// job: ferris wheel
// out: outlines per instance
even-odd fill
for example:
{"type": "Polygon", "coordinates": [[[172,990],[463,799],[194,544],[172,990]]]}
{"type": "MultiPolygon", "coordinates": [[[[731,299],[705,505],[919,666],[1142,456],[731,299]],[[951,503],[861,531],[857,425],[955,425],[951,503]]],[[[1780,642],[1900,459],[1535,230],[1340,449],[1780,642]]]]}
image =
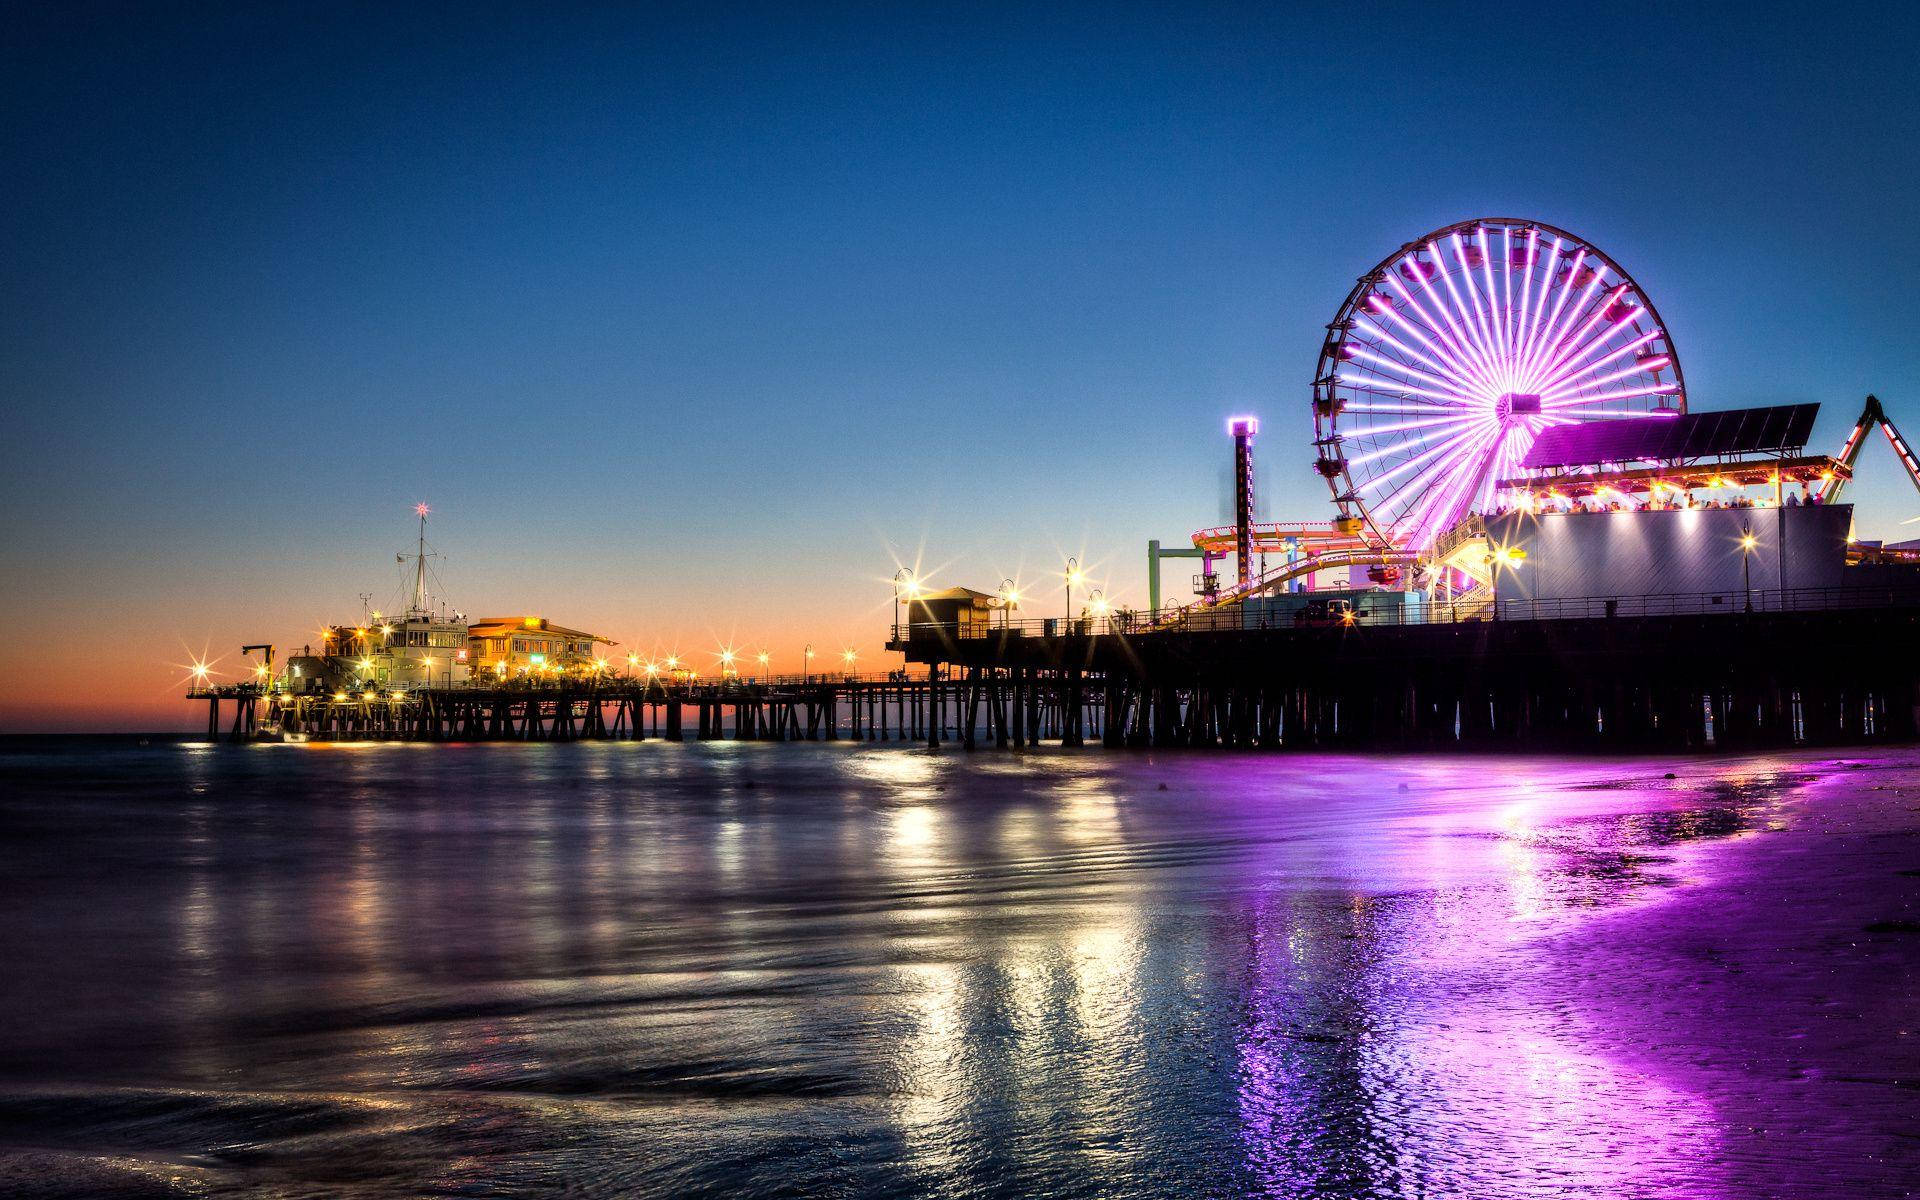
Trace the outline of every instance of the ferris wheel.
{"type": "Polygon", "coordinates": [[[1400,550],[1422,551],[1467,513],[1493,508],[1499,480],[1510,478],[1539,433],[1550,426],[1588,420],[1661,418],[1686,411],[1683,379],[1677,354],[1657,312],[1629,275],[1594,246],[1565,231],[1534,221],[1492,217],[1453,224],[1408,243],[1360,278],[1329,328],[1312,388],[1318,465],[1350,530],[1400,550]]]}

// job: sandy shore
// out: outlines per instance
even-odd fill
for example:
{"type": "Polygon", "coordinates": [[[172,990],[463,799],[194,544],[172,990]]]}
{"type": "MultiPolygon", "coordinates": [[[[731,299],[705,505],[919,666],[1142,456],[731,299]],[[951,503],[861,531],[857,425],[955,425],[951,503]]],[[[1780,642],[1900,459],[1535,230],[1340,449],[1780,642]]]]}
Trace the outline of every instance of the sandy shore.
{"type": "Polygon", "coordinates": [[[1655,1079],[1708,1098],[1713,1111],[1710,1144],[1728,1195],[1803,1196],[1808,1178],[1819,1180],[1832,1196],[1906,1196],[1920,1193],[1920,753],[1899,751],[1859,757],[1795,756],[1766,763],[1804,771],[1804,780],[1764,807],[1754,830],[1732,838],[1686,843],[1670,864],[1682,884],[1641,905],[1598,915],[1556,941],[1551,974],[1591,1039],[1655,1079]],[[1795,1161],[1797,1179],[1788,1191],[1776,1182],[1782,1158],[1795,1161]]]}

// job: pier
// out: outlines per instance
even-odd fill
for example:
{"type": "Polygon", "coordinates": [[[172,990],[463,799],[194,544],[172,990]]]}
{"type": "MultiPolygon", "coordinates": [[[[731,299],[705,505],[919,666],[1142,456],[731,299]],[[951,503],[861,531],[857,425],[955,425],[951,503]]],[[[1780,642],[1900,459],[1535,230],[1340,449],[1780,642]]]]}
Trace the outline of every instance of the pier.
{"type": "Polygon", "coordinates": [[[1059,740],[1067,745],[1304,749],[1725,750],[1913,740],[1920,715],[1920,592],[1766,596],[1773,608],[1712,612],[1663,597],[1665,612],[1603,599],[1534,616],[1300,628],[1241,622],[1131,634],[1108,630],[1056,632],[1079,622],[1025,623],[962,639],[939,627],[908,627],[893,644],[933,680],[945,679],[960,708],[958,736],[964,745],[1017,743],[1021,713],[1062,712],[1059,740]]]}
{"type": "Polygon", "coordinates": [[[189,692],[189,699],[205,704],[209,741],[461,741],[702,740],[803,741],[842,740],[978,744],[982,727],[997,744],[1037,745],[1042,738],[1077,745],[1092,711],[1096,729],[1100,691],[1081,688],[1078,712],[1066,711],[1067,696],[1047,675],[1028,678],[1022,713],[1007,719],[1003,697],[1014,693],[999,673],[948,678],[938,670],[917,680],[900,671],[882,676],[803,677],[682,683],[567,679],[488,686],[423,687],[405,691],[295,692],[253,683],[202,686],[189,692]],[[991,697],[1003,714],[997,726],[980,706],[991,697]]]}
{"type": "Polygon", "coordinates": [[[1008,621],[988,628],[942,624],[897,625],[890,645],[910,666],[886,675],[654,682],[608,679],[304,695],[244,683],[197,689],[191,697],[207,704],[208,738],[336,741],[849,740],[979,748],[1066,746],[1258,749],[1555,749],[1598,752],[1735,750],[1908,741],[1920,734],[1920,591],[1853,589],[1759,594],[1753,612],[1705,596],[1503,605],[1484,615],[1383,624],[1273,625],[1246,608],[1211,613],[1206,623],[1131,630],[1123,619],[1008,621]]]}

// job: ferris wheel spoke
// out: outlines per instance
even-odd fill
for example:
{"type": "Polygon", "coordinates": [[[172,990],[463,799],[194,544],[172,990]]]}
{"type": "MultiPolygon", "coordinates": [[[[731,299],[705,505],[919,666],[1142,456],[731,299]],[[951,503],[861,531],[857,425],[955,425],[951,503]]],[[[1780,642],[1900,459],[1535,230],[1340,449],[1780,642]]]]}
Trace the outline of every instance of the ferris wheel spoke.
{"type": "Polygon", "coordinates": [[[1539,262],[1539,231],[1531,228],[1525,240],[1525,264],[1520,273],[1521,292],[1519,302],[1513,311],[1515,356],[1516,369],[1526,345],[1527,329],[1526,318],[1532,302],[1533,281],[1539,262]]]}
{"type": "MultiPolygon", "coordinates": [[[[1378,502],[1377,507],[1386,514],[1397,530],[1418,528],[1425,513],[1451,485],[1457,473],[1465,469],[1458,461],[1448,460],[1433,465],[1378,502]]],[[[1463,459],[1471,459],[1472,450],[1471,446],[1463,452],[1463,459]]]]}
{"type": "MultiPolygon", "coordinates": [[[[1619,400],[1653,395],[1676,394],[1679,385],[1669,384],[1656,385],[1552,402],[1543,401],[1543,406],[1559,411],[1619,400]]],[[[1670,415],[1654,411],[1619,414],[1637,416],[1657,416],[1670,415]]]]}
{"type": "Polygon", "coordinates": [[[1489,442],[1498,434],[1498,427],[1481,430],[1473,442],[1424,481],[1423,486],[1411,495],[1396,519],[1396,525],[1406,524],[1417,541],[1424,541],[1423,532],[1435,524],[1435,515],[1450,508],[1472,478],[1475,467],[1489,442]]]}
{"type": "MultiPolygon", "coordinates": [[[[1475,282],[1473,268],[1467,261],[1460,235],[1456,232],[1449,238],[1471,303],[1465,305],[1472,328],[1478,332],[1483,357],[1487,363],[1488,381],[1495,391],[1504,390],[1501,386],[1500,367],[1498,348],[1487,321],[1486,311],[1475,282]]],[[[1449,274],[1445,278],[1449,291],[1456,303],[1460,303],[1459,293],[1449,274]]]]}
{"type": "Polygon", "coordinates": [[[1377,322],[1362,314],[1355,314],[1354,326],[1367,332],[1414,361],[1431,370],[1445,375],[1450,383],[1456,384],[1464,382],[1451,367],[1433,359],[1396,338],[1377,322]]]}
{"type": "MultiPolygon", "coordinates": [[[[1391,384],[1416,380],[1437,386],[1443,390],[1416,390],[1419,396],[1445,397],[1457,403],[1474,403],[1469,398],[1446,389],[1452,387],[1452,380],[1445,380],[1421,370],[1380,356],[1364,349],[1353,349],[1354,357],[1363,363],[1373,363],[1380,371],[1369,371],[1369,374],[1385,374],[1390,371],[1401,377],[1385,380],[1391,384]]],[[[1339,377],[1341,372],[1334,372],[1334,379],[1339,377]]]]}
{"type": "MultiPolygon", "coordinates": [[[[1541,330],[1548,293],[1552,290],[1558,265],[1564,256],[1564,247],[1562,238],[1554,237],[1548,262],[1542,264],[1535,262],[1535,268],[1544,267],[1540,272],[1541,282],[1538,292],[1533,301],[1533,308],[1526,345],[1519,368],[1525,372],[1541,330]]],[[[1528,278],[1531,285],[1534,273],[1530,270],[1528,278]]],[[[1537,248],[1534,257],[1538,259],[1537,248]]]]}
{"type": "MultiPolygon", "coordinates": [[[[1368,452],[1348,459],[1348,468],[1365,465],[1396,453],[1405,453],[1409,448],[1409,440],[1401,439],[1368,452]]],[[[1370,427],[1359,432],[1368,437],[1383,434],[1392,431],[1388,428],[1374,428],[1370,427]]],[[[1453,418],[1444,423],[1458,425],[1473,420],[1472,418],[1453,418]]]]}
{"type": "MultiPolygon", "coordinates": [[[[1415,379],[1443,388],[1450,388],[1454,381],[1434,375],[1405,363],[1394,360],[1349,343],[1348,352],[1352,358],[1375,365],[1384,371],[1392,372],[1404,377],[1415,379]]],[[[1466,402],[1465,397],[1458,397],[1462,402],[1466,402]]]]}
{"type": "Polygon", "coordinates": [[[1439,464],[1409,482],[1404,499],[1390,498],[1382,502],[1382,508],[1390,511],[1391,519],[1396,528],[1412,532],[1420,528],[1428,511],[1433,508],[1454,484],[1459,474],[1466,469],[1463,463],[1472,459],[1473,447],[1468,447],[1460,460],[1439,464]]]}
{"type": "MultiPolygon", "coordinates": [[[[1444,270],[1439,273],[1448,294],[1467,329],[1468,339],[1476,348],[1485,381],[1491,390],[1497,391],[1498,367],[1490,349],[1481,336],[1476,332],[1477,320],[1461,297],[1452,273],[1444,270]]],[[[1466,264],[1457,232],[1450,239],[1462,272],[1471,288],[1472,273],[1466,264]]],[[[1442,257],[1436,248],[1435,253],[1436,260],[1442,257]]]]}
{"type": "Polygon", "coordinates": [[[1466,275],[1469,288],[1486,330],[1490,349],[1496,366],[1496,379],[1502,391],[1511,391],[1511,363],[1500,318],[1498,298],[1495,290],[1491,250],[1486,233],[1486,227],[1482,224],[1473,235],[1481,257],[1480,275],[1485,288],[1483,293],[1474,284],[1473,273],[1469,270],[1466,275]]]}
{"type": "Polygon", "coordinates": [[[1430,511],[1426,528],[1436,535],[1458,520],[1463,512],[1472,510],[1477,506],[1482,512],[1490,508],[1494,491],[1493,482],[1499,477],[1497,465],[1502,450],[1517,427],[1507,426],[1471,460],[1475,465],[1464,472],[1458,487],[1430,511]]]}
{"type": "Polygon", "coordinates": [[[1389,397],[1396,400],[1406,400],[1424,406],[1418,410],[1431,414],[1446,411],[1452,411],[1467,414],[1477,411],[1477,406],[1463,403],[1456,398],[1388,380],[1373,382],[1362,381],[1350,376],[1335,376],[1338,380],[1358,392],[1389,397]]]}
{"type": "Polygon", "coordinates": [[[1464,497],[1469,508],[1477,508],[1482,511],[1491,510],[1495,479],[1500,478],[1499,466],[1503,452],[1515,428],[1507,426],[1486,450],[1483,460],[1485,468],[1475,471],[1464,497]]]}
{"type": "Polygon", "coordinates": [[[1622,283],[1610,289],[1594,304],[1591,312],[1576,331],[1562,339],[1561,346],[1542,368],[1543,373],[1551,373],[1559,369],[1571,355],[1586,344],[1586,339],[1602,321],[1607,320],[1612,309],[1630,289],[1629,285],[1622,283]]]}
{"type": "Polygon", "coordinates": [[[1505,339],[1504,324],[1499,307],[1494,286],[1494,277],[1491,267],[1491,255],[1486,232],[1486,228],[1483,224],[1476,233],[1481,252],[1482,274],[1485,283],[1486,318],[1495,352],[1496,361],[1502,373],[1503,390],[1512,391],[1510,351],[1505,339]]]}
{"type": "Polygon", "coordinates": [[[1388,377],[1383,370],[1360,375],[1344,372],[1336,372],[1335,380],[1348,383],[1359,389],[1371,390],[1398,396],[1421,396],[1443,403],[1464,407],[1473,406],[1475,402],[1454,392],[1422,387],[1410,380],[1388,377]]]}
{"type": "MultiPolygon", "coordinates": [[[[1541,380],[1538,386],[1542,395],[1574,381],[1615,361],[1624,355],[1635,352],[1660,336],[1661,331],[1657,329],[1640,336],[1598,358],[1590,357],[1595,353],[1605,349],[1611,334],[1602,334],[1593,339],[1574,357],[1575,361],[1564,365],[1552,375],[1541,380]]],[[[1658,358],[1664,365],[1665,355],[1658,358]]],[[[1649,368],[1641,364],[1642,371],[1649,368]]]]}
{"type": "Polygon", "coordinates": [[[1565,326],[1558,331],[1548,352],[1536,370],[1535,375],[1552,373],[1605,316],[1610,305],[1627,290],[1628,285],[1622,284],[1607,289],[1594,296],[1590,295],[1602,279],[1597,276],[1588,286],[1588,292],[1570,314],[1565,326]]]}
{"type": "Polygon", "coordinates": [[[1536,375],[1539,363],[1549,354],[1558,334],[1562,318],[1567,314],[1568,304],[1576,292],[1582,290],[1573,283],[1585,265],[1586,253],[1584,247],[1567,260],[1564,274],[1557,269],[1543,281],[1543,299],[1547,290],[1554,294],[1553,304],[1544,324],[1537,326],[1527,359],[1522,366],[1523,372],[1530,376],[1536,375]]]}
{"type": "Polygon", "coordinates": [[[1512,226],[1504,226],[1502,232],[1502,256],[1503,266],[1502,277],[1503,301],[1500,311],[1506,362],[1510,371],[1515,361],[1517,327],[1514,321],[1513,286],[1514,265],[1513,236],[1512,226]]]}
{"type": "Polygon", "coordinates": [[[1356,433],[1370,438],[1386,434],[1424,428],[1434,428],[1459,424],[1465,421],[1478,419],[1468,414],[1450,416],[1428,417],[1424,419],[1378,425],[1368,425],[1356,433]]]}
{"type": "MultiPolygon", "coordinates": [[[[1462,381],[1477,381],[1479,372],[1472,362],[1472,356],[1456,335],[1449,332],[1444,321],[1435,318],[1412,292],[1390,274],[1386,278],[1387,282],[1431,333],[1446,345],[1444,351],[1403,316],[1397,307],[1388,310],[1388,315],[1411,335],[1444,356],[1462,381]]],[[[1422,278],[1419,285],[1433,297],[1437,306],[1439,302],[1429,283],[1422,278]]],[[[1412,263],[1411,257],[1402,262],[1412,263]]]]}
{"type": "MultiPolygon", "coordinates": [[[[1437,458],[1470,439],[1482,435],[1479,431],[1470,429],[1454,436],[1405,462],[1393,467],[1368,481],[1361,490],[1377,487],[1398,478],[1416,468],[1424,468],[1417,474],[1409,476],[1397,486],[1381,494],[1376,503],[1383,505],[1391,504],[1394,498],[1409,485],[1423,479],[1429,472],[1447,470],[1452,460],[1434,462],[1437,458]]],[[[1410,445],[1407,449],[1416,449],[1410,445]]]]}
{"type": "Polygon", "coordinates": [[[1342,406],[1343,413],[1410,415],[1424,414],[1429,415],[1447,411],[1452,407],[1431,402],[1417,401],[1405,405],[1347,401],[1342,406]]]}
{"type": "MultiPolygon", "coordinates": [[[[1480,433],[1482,426],[1477,422],[1474,426],[1445,439],[1405,462],[1397,465],[1368,481],[1362,488],[1377,487],[1422,464],[1427,463],[1480,433]]],[[[1383,499],[1389,499],[1401,489],[1397,488],[1384,494],[1383,499]]],[[[1413,446],[1403,446],[1404,450],[1418,449],[1413,446]]]]}
{"type": "Polygon", "coordinates": [[[1483,503],[1490,508],[1497,496],[1499,481],[1513,477],[1518,461],[1538,436],[1538,431],[1533,429],[1525,421],[1509,428],[1495,457],[1494,469],[1488,472],[1483,503]]]}
{"type": "Polygon", "coordinates": [[[1388,305],[1383,314],[1410,336],[1428,349],[1445,364],[1458,385],[1465,387],[1473,386],[1474,374],[1464,363],[1447,338],[1413,297],[1402,288],[1397,281],[1389,277],[1388,282],[1403,298],[1408,306],[1426,322],[1426,329],[1408,319],[1398,306],[1388,305]],[[1440,342],[1449,342],[1446,347],[1440,342]]]}
{"type": "MultiPolygon", "coordinates": [[[[1573,283],[1586,263],[1587,251],[1581,247],[1568,262],[1564,285],[1557,271],[1548,277],[1544,286],[1556,294],[1551,313],[1547,319],[1544,337],[1537,333],[1529,356],[1522,369],[1524,375],[1535,376],[1540,360],[1549,353],[1557,338],[1561,320],[1566,311],[1568,301],[1577,289],[1573,283]]],[[[1599,283],[1600,276],[1597,272],[1587,286],[1589,291],[1599,283]]]]}
{"type": "Polygon", "coordinates": [[[1554,423],[1562,424],[1583,423],[1598,421],[1636,420],[1672,416],[1673,412],[1656,409],[1617,408],[1590,413],[1567,410],[1555,410],[1554,423]]]}
{"type": "Polygon", "coordinates": [[[1435,243],[1428,242],[1428,250],[1433,259],[1434,274],[1438,274],[1455,301],[1455,306],[1450,306],[1423,272],[1418,281],[1422,289],[1427,295],[1434,309],[1444,321],[1461,353],[1462,362],[1468,366],[1471,377],[1484,385],[1490,366],[1473,338],[1455,317],[1458,295],[1451,282],[1451,277],[1444,269],[1444,259],[1435,243]]]}
{"type": "Polygon", "coordinates": [[[1604,386],[1625,379],[1645,375],[1647,371],[1640,364],[1636,363],[1602,376],[1577,383],[1571,382],[1541,393],[1543,404],[1548,401],[1576,398],[1588,389],[1604,386]]]}

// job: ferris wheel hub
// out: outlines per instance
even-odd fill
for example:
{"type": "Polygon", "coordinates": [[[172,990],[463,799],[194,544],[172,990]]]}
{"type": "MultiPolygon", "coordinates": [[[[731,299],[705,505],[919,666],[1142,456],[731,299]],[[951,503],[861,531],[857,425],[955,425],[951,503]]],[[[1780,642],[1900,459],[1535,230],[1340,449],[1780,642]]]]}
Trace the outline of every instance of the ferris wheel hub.
{"type": "Polygon", "coordinates": [[[1542,413],[1541,396],[1537,393],[1519,393],[1509,392],[1501,395],[1497,400],[1495,410],[1499,419],[1505,421],[1518,416],[1538,416],[1542,413]]]}

